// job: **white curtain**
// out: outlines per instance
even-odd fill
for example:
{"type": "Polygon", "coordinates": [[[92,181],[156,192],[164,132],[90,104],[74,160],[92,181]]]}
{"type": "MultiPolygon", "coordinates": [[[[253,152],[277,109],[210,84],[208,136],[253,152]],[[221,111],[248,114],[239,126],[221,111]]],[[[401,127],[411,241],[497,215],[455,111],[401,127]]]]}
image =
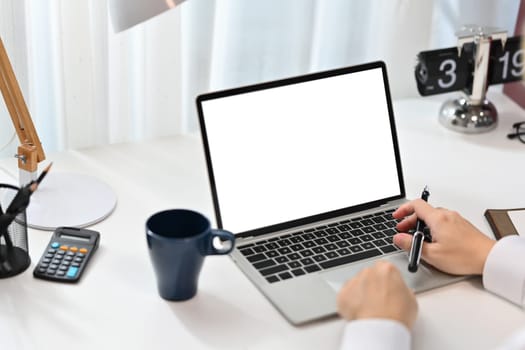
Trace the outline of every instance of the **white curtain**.
{"type": "MultiPolygon", "coordinates": [[[[45,149],[49,152],[59,150],[154,138],[196,131],[198,126],[194,103],[195,96],[203,92],[382,59],[387,63],[393,98],[417,97],[413,72],[418,51],[455,46],[454,31],[464,24],[477,24],[503,28],[513,33],[520,0],[189,0],[176,8],[122,33],[113,32],[105,0],[1,0],[0,5],[0,30],[45,149]]],[[[0,101],[0,148],[8,141],[13,132],[4,107],[0,101]]],[[[14,153],[16,141],[0,154],[6,156],[14,153]]]]}

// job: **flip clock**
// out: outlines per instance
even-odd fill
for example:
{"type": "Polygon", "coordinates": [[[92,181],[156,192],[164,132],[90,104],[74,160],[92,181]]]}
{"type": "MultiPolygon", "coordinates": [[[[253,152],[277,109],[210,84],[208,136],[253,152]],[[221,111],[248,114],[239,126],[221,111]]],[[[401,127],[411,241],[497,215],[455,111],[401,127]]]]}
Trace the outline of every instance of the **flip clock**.
{"type": "Polygon", "coordinates": [[[521,45],[521,36],[507,38],[506,31],[491,27],[483,27],[470,25],[462,28],[456,32],[458,43],[456,47],[420,52],[417,57],[417,64],[415,68],[415,78],[420,95],[426,96],[454,91],[462,91],[464,96],[446,101],[439,112],[439,120],[441,124],[450,129],[465,133],[478,133],[491,130],[496,127],[498,118],[497,111],[494,105],[486,99],[487,86],[517,81],[522,79],[524,68],[523,56],[524,50],[521,45]]]}

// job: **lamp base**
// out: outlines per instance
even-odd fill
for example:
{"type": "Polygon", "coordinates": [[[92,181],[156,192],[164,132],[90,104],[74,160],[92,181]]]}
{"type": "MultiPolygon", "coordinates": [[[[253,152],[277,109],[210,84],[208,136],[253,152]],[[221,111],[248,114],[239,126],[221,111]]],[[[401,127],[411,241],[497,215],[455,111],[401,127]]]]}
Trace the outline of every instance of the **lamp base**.
{"type": "Polygon", "coordinates": [[[452,130],[464,133],[481,133],[489,131],[493,129],[497,126],[497,111],[495,107],[492,103],[485,99],[482,104],[473,104],[464,98],[460,98],[446,101],[441,108],[439,116],[440,123],[447,128],[452,130]]]}
{"type": "Polygon", "coordinates": [[[117,198],[110,186],[93,177],[79,174],[75,174],[55,172],[50,172],[31,197],[30,204],[27,208],[27,221],[29,227],[42,230],[54,230],[59,226],[79,227],[86,227],[101,221],[111,214],[116,205],[117,198]]]}

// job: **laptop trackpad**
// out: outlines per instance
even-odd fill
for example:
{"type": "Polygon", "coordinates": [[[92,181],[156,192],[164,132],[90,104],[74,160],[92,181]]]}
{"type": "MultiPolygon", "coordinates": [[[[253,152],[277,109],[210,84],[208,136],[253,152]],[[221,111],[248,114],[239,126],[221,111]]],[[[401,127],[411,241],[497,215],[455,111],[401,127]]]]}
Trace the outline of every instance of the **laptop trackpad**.
{"type": "MultiPolygon", "coordinates": [[[[385,260],[394,264],[399,270],[404,280],[411,289],[418,291],[429,289],[429,288],[433,281],[433,271],[421,263],[416,273],[412,273],[408,271],[408,260],[406,254],[395,254],[383,258],[380,260],[385,260]]],[[[345,283],[363,269],[371,266],[377,262],[377,260],[373,260],[360,263],[354,264],[338,269],[327,272],[322,275],[326,282],[337,292],[338,292],[345,283]]]]}

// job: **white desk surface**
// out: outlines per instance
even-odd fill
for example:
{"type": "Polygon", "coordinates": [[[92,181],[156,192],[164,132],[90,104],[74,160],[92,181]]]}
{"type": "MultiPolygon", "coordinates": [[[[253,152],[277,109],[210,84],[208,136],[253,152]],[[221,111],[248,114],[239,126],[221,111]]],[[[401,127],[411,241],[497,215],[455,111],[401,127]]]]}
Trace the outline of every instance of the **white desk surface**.
{"type": "MultiPolygon", "coordinates": [[[[32,266],[21,275],[0,280],[0,349],[255,349],[334,349],[338,347],[344,321],[336,318],[296,328],[290,325],[255,288],[228,257],[208,257],[203,267],[197,296],[188,302],[166,302],[158,296],[146,246],[144,224],[149,215],[159,210],[178,207],[192,208],[212,217],[212,207],[200,138],[196,134],[141,143],[116,145],[47,155],[54,163],[52,172],[78,172],[96,176],[112,186],[118,195],[117,208],[109,218],[91,228],[101,232],[101,244],[79,284],[70,285],[48,282],[32,278],[32,271],[50,238],[50,232],[29,230],[29,241],[32,266]]],[[[514,122],[525,120],[525,113],[504,96],[496,93],[488,95],[499,109],[500,119],[497,129],[485,134],[467,135],[447,130],[438,124],[437,115],[441,103],[447,96],[395,101],[395,112],[408,198],[418,197],[425,183],[431,188],[433,205],[456,209],[481,229],[491,235],[483,213],[486,208],[524,207],[525,144],[505,138],[514,122]]],[[[525,326],[525,314],[522,309],[485,291],[478,277],[418,295],[419,315],[414,331],[414,349],[492,349],[512,332],[525,326]]],[[[16,173],[15,159],[2,159],[0,165],[16,173]]]]}

